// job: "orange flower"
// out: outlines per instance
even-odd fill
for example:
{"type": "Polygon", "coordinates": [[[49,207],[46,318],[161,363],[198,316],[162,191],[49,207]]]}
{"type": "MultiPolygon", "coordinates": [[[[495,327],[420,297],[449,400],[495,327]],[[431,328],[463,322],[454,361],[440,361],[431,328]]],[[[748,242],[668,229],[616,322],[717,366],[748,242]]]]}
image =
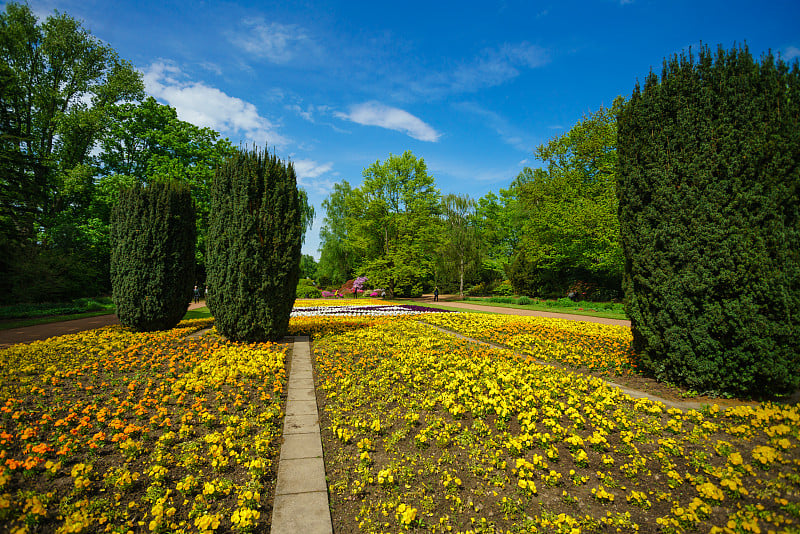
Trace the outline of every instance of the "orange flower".
{"type": "Polygon", "coordinates": [[[8,459],[7,459],[5,463],[9,468],[9,469],[14,470],[18,468],[20,466],[24,463],[10,458],[8,459]]]}

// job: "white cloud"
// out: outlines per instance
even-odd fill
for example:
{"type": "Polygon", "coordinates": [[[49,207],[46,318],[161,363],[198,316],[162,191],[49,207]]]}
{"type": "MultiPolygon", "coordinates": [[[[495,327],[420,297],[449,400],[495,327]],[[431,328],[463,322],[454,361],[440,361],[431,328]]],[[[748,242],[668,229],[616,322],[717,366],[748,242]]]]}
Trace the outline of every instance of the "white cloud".
{"type": "Polygon", "coordinates": [[[288,139],[279,133],[275,124],[259,114],[257,108],[253,104],[227,94],[216,88],[208,86],[201,82],[186,81],[182,71],[175,65],[165,62],[158,62],[152,64],[143,74],[147,92],[175,108],[180,119],[202,127],[209,127],[231,137],[238,136],[241,142],[264,146],[286,147],[288,139]]]}
{"type": "Polygon", "coordinates": [[[299,180],[314,179],[329,172],[333,167],[333,163],[329,162],[321,164],[313,160],[305,159],[300,159],[292,162],[299,180]]]}
{"type": "Polygon", "coordinates": [[[800,48],[792,46],[787,47],[782,55],[782,59],[787,62],[800,57],[800,48]]]}
{"type": "Polygon", "coordinates": [[[376,126],[405,133],[411,137],[423,141],[437,142],[441,134],[420,119],[401,109],[395,108],[373,101],[351,106],[348,113],[336,112],[334,116],[363,125],[376,126]]]}
{"type": "Polygon", "coordinates": [[[332,189],[335,182],[334,176],[326,177],[330,172],[333,176],[339,173],[331,173],[333,166],[333,162],[319,163],[313,160],[307,159],[301,159],[292,161],[298,180],[298,184],[306,189],[310,196],[310,198],[326,196],[332,189]]]}
{"type": "Polygon", "coordinates": [[[262,18],[255,17],[243,20],[244,29],[231,37],[231,41],[250,54],[276,64],[287,64],[296,60],[306,61],[317,58],[322,51],[318,44],[307,34],[306,30],[296,25],[291,24],[287,25],[274,22],[268,23],[262,18]]]}

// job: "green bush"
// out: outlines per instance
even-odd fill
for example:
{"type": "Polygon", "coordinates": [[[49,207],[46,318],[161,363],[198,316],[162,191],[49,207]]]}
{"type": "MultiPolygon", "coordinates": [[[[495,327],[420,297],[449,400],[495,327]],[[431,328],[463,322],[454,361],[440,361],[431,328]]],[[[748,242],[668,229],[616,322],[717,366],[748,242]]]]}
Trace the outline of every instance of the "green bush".
{"type": "Polygon", "coordinates": [[[212,190],[211,215],[207,239],[208,306],[215,318],[217,331],[230,339],[237,341],[278,341],[286,334],[299,280],[302,231],[301,207],[294,168],[267,152],[240,150],[217,170],[212,190]]]}
{"type": "Polygon", "coordinates": [[[509,280],[504,280],[496,286],[491,292],[495,295],[502,296],[510,296],[514,295],[514,290],[513,286],[509,280]]]}
{"type": "Polygon", "coordinates": [[[491,298],[487,299],[489,302],[496,303],[515,304],[517,303],[517,299],[513,297],[489,297],[491,298]]]}
{"type": "Polygon", "coordinates": [[[526,296],[522,296],[517,299],[516,303],[519,305],[529,305],[533,303],[532,299],[526,296]]]}
{"type": "Polygon", "coordinates": [[[697,391],[724,391],[739,394],[787,393],[800,386],[800,257],[800,201],[798,196],[800,149],[800,70],[796,61],[792,67],[768,54],[758,64],[745,47],[726,51],[720,48],[715,56],[704,46],[697,61],[690,55],[665,61],[661,79],[651,72],[642,90],[638,86],[619,116],[619,214],[626,267],[624,282],[627,306],[640,367],[662,380],[678,383],[697,391]]]}
{"type": "Polygon", "coordinates": [[[109,297],[99,297],[95,298],[83,298],[77,299],[71,302],[55,303],[33,303],[9,305],[0,307],[0,320],[75,314],[91,311],[109,310],[112,313],[114,309],[113,302],[109,297]]]}
{"type": "Polygon", "coordinates": [[[300,299],[313,298],[320,298],[322,295],[321,291],[316,287],[307,285],[299,284],[296,289],[296,298],[300,299]]]}
{"type": "Polygon", "coordinates": [[[172,328],[180,321],[186,312],[191,299],[194,280],[196,230],[195,225],[195,212],[189,188],[184,183],[155,181],[145,185],[136,185],[122,192],[111,216],[111,279],[114,303],[121,323],[138,331],[162,330],[172,328]]]}

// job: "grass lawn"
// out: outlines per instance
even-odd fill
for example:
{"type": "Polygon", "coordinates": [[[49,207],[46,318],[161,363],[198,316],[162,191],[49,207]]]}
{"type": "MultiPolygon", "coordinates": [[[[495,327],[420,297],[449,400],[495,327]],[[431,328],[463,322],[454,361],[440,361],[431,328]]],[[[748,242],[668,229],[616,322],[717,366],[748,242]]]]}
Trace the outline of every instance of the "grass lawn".
{"type": "MultiPolygon", "coordinates": [[[[4,330],[57,322],[86,318],[116,313],[114,307],[100,311],[96,311],[74,314],[58,315],[21,319],[16,319],[0,321],[0,330],[4,330]]],[[[207,307],[203,307],[188,311],[184,317],[184,320],[189,319],[195,319],[210,318],[211,314],[207,307]]]]}
{"type": "Polygon", "coordinates": [[[593,303],[589,303],[584,306],[560,306],[556,304],[550,304],[536,303],[525,305],[491,302],[476,298],[471,298],[464,300],[455,300],[451,302],[461,302],[471,304],[508,308],[528,310],[589,316],[623,320],[628,320],[627,315],[623,312],[619,312],[611,310],[605,310],[601,308],[604,303],[594,303],[599,307],[595,308],[590,307],[593,303]]]}

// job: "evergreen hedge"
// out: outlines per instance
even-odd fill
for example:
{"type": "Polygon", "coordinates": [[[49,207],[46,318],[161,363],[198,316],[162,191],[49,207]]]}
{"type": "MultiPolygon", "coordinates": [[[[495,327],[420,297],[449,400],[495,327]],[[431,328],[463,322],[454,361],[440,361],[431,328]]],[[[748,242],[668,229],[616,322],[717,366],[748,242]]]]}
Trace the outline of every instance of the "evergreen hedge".
{"type": "Polygon", "coordinates": [[[122,192],[111,216],[111,263],[110,270],[114,304],[121,323],[138,331],[148,331],[174,328],[185,314],[191,299],[194,280],[196,231],[195,212],[189,188],[186,184],[170,181],[136,185],[122,192]]]}
{"type": "Polygon", "coordinates": [[[300,272],[302,225],[300,201],[293,167],[267,152],[240,150],[217,170],[212,190],[212,205],[207,241],[207,260],[208,306],[214,317],[217,330],[229,339],[239,341],[277,341],[286,335],[300,272]]]}
{"type": "Polygon", "coordinates": [[[651,72],[641,90],[638,84],[630,101],[618,116],[619,214],[626,265],[624,281],[627,311],[632,323],[634,346],[642,367],[660,379],[684,385],[699,392],[714,391],[741,394],[783,393],[800,387],[800,133],[800,74],[796,60],[791,67],[769,54],[758,64],[745,46],[713,53],[703,46],[697,59],[684,55],[665,61],[660,79],[651,72]]]}

